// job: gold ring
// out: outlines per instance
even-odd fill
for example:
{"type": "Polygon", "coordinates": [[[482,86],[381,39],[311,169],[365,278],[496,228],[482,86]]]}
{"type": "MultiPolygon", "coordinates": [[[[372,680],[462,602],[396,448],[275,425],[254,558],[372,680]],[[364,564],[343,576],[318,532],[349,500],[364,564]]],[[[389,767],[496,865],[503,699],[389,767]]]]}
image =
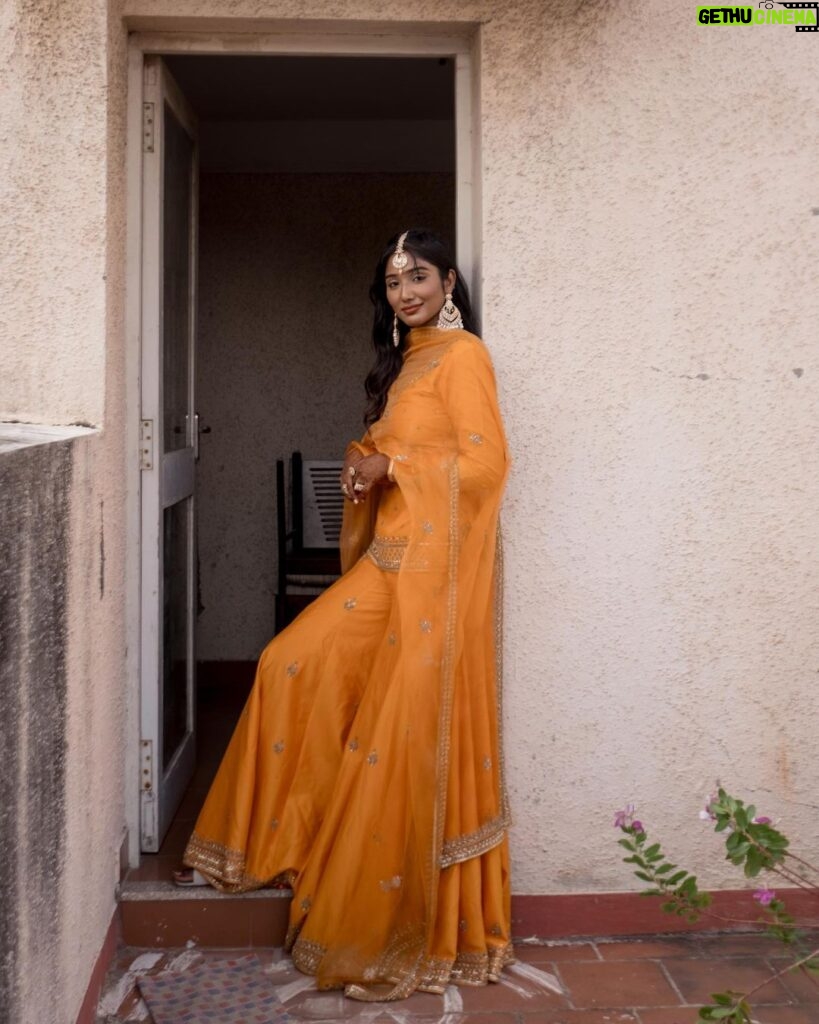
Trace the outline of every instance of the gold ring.
{"type": "Polygon", "coordinates": [[[359,481],[354,484],[353,489],[357,492],[363,490],[365,486],[365,484],[359,481]]]}
{"type": "Polygon", "coordinates": [[[348,469],[348,474],[351,476],[355,476],[356,472],[356,467],[351,465],[348,469]]]}

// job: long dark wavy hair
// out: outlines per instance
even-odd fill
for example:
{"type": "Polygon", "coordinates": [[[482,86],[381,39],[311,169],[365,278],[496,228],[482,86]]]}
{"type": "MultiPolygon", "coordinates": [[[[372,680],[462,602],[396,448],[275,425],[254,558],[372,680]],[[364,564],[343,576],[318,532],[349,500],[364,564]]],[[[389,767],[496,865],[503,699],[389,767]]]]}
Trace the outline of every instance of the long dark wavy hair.
{"type": "MultiPolygon", "coordinates": [[[[393,344],[393,325],[394,313],[387,298],[385,278],[387,261],[394,252],[401,233],[397,233],[390,240],[377,263],[369,295],[374,307],[374,315],[372,336],[376,357],[375,362],[365,381],[365,389],[368,400],[364,420],[367,428],[380,418],[385,408],[388,390],[400,371],[409,328],[399,319],[399,346],[393,344]]],[[[472,309],[468,288],[452,257],[449,247],[440,236],[426,229],[409,229],[403,248],[411,258],[420,258],[437,268],[443,281],[451,268],[456,272],[456,283],[452,294],[454,304],[460,311],[465,330],[478,334],[478,326],[472,309]]]]}

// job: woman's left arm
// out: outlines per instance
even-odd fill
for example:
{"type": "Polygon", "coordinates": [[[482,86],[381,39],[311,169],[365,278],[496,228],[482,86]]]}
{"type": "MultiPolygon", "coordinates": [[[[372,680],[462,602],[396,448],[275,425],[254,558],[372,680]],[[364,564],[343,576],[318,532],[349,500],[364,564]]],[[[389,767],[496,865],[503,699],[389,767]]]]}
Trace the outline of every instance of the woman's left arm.
{"type": "Polygon", "coordinates": [[[460,486],[462,490],[492,490],[503,482],[509,461],[506,439],[498,404],[495,378],[490,356],[482,342],[475,338],[458,342],[442,361],[437,384],[456,437],[460,486]]]}

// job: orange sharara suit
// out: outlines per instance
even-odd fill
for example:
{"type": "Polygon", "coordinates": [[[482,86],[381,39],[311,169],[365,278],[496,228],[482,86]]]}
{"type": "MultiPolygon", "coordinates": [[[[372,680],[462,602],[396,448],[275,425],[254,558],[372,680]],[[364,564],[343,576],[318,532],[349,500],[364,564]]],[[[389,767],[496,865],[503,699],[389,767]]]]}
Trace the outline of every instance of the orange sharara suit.
{"type": "Polygon", "coordinates": [[[341,540],[343,576],[265,647],[258,663],[255,682],[182,858],[223,892],[238,893],[287,879],[293,890],[287,946],[298,969],[315,976],[318,989],[342,988],[349,997],[372,1001],[403,998],[416,990],[442,992],[447,984],[485,984],[512,961],[507,805],[501,736],[499,508],[509,464],[490,356],[480,339],[465,330],[424,327],[409,331],[402,370],[390,389],[385,412],[355,447],[364,454],[380,451],[393,459],[393,482],[376,485],[363,503],[347,503],[341,540]]]}

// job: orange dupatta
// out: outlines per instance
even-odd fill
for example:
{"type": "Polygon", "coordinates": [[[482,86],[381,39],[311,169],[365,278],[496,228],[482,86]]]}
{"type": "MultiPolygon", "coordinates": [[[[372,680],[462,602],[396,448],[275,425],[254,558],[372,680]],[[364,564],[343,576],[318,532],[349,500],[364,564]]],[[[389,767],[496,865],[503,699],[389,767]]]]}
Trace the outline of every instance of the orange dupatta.
{"type": "MultiPolygon", "coordinates": [[[[499,508],[510,461],[498,405],[491,360],[481,340],[467,331],[422,328],[411,331],[403,369],[391,388],[385,412],[358,447],[365,452],[378,450],[393,458],[395,484],[406,507],[406,534],[387,539],[404,550],[396,576],[394,620],[397,627],[374,666],[368,686],[378,689],[377,705],[371,710],[369,743],[383,770],[370,770],[365,761],[351,785],[336,841],[349,859],[347,876],[333,881],[340,888],[337,915],[320,919],[306,915],[292,928],[293,956],[318,976],[319,988],[345,987],[347,995],[366,1000],[397,999],[450,975],[451,964],[464,956],[485,957],[491,975],[511,959],[508,870],[482,930],[484,949],[457,950],[441,905],[443,874],[504,844],[510,822],[504,781],[501,736],[499,508]]],[[[342,540],[342,565],[346,572],[368,550],[379,525],[377,488],[364,504],[346,504],[342,540]]]]}

